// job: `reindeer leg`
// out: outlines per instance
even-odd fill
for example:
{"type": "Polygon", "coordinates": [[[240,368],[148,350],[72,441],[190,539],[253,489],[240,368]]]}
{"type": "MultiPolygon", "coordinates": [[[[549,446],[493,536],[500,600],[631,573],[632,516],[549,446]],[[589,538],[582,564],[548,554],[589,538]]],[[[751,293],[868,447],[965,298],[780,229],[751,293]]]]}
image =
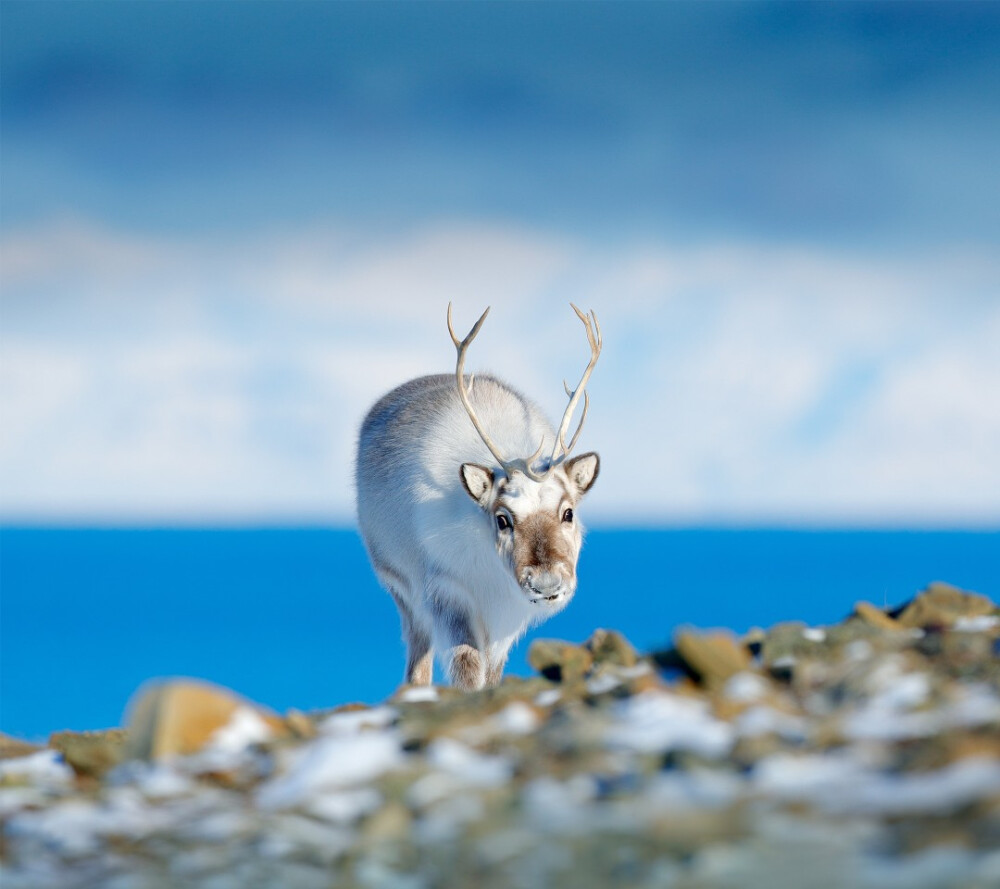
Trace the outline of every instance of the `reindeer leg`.
{"type": "Polygon", "coordinates": [[[453,685],[467,691],[481,690],[485,685],[485,670],[481,652],[469,645],[462,643],[449,650],[449,677],[453,685]]]}
{"type": "Polygon", "coordinates": [[[486,683],[486,654],[480,650],[468,616],[458,607],[436,598],[431,600],[434,604],[434,637],[443,652],[449,679],[453,685],[464,690],[477,690],[483,688],[486,683]]]}
{"type": "Polygon", "coordinates": [[[407,682],[414,685],[431,685],[433,676],[433,651],[429,635],[421,629],[411,625],[406,636],[407,652],[406,672],[405,677],[407,682]]]}
{"type": "Polygon", "coordinates": [[[505,665],[505,663],[496,663],[490,664],[486,672],[486,687],[495,687],[499,685],[502,679],[503,672],[505,665]]]}
{"type": "Polygon", "coordinates": [[[415,685],[430,685],[433,677],[433,651],[429,632],[421,621],[417,619],[412,608],[408,605],[410,585],[406,580],[405,576],[374,550],[370,550],[371,561],[381,584],[391,595],[397,607],[400,618],[403,639],[406,646],[406,662],[404,682],[415,685]]]}
{"type": "Polygon", "coordinates": [[[488,649],[488,663],[486,673],[486,687],[495,687],[501,683],[504,671],[511,648],[517,638],[517,633],[504,638],[493,640],[488,649]]]}
{"type": "Polygon", "coordinates": [[[411,609],[402,597],[392,589],[389,590],[398,608],[404,641],[406,645],[406,664],[404,682],[415,685],[431,685],[433,670],[433,651],[429,634],[416,620],[411,609]]]}
{"type": "Polygon", "coordinates": [[[485,682],[486,687],[495,687],[499,685],[502,679],[503,673],[507,660],[507,652],[503,652],[499,654],[493,653],[493,658],[487,666],[485,682]]]}

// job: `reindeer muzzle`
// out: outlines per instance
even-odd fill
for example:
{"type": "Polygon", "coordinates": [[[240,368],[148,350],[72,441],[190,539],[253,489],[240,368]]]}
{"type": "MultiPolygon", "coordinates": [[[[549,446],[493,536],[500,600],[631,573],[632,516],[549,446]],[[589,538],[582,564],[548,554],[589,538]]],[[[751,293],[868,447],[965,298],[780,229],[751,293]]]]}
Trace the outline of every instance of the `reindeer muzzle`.
{"type": "Polygon", "coordinates": [[[534,604],[538,605],[555,604],[569,598],[574,593],[574,584],[561,574],[545,571],[535,571],[529,570],[524,573],[521,585],[529,600],[534,604]]]}

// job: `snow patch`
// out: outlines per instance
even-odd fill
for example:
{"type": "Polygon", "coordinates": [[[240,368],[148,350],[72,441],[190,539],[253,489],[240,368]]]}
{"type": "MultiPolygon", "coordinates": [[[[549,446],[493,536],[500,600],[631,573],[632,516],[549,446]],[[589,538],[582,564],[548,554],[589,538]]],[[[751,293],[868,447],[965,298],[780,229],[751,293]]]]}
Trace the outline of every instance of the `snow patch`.
{"type": "Polygon", "coordinates": [[[608,673],[604,673],[587,681],[586,687],[589,693],[595,695],[604,694],[617,688],[622,684],[620,679],[608,673]]]}
{"type": "Polygon", "coordinates": [[[265,783],[257,793],[257,802],[263,809],[286,809],[299,806],[309,801],[318,794],[329,789],[355,787],[376,779],[386,772],[403,766],[404,758],[398,739],[394,733],[383,732],[318,738],[307,747],[303,755],[295,761],[288,773],[265,783]]]}
{"type": "Polygon", "coordinates": [[[155,763],[138,771],[135,775],[135,785],[146,798],[153,800],[160,800],[172,798],[189,794],[197,789],[197,785],[191,778],[165,763],[155,763]]]}
{"type": "Polygon", "coordinates": [[[979,757],[960,760],[934,772],[897,774],[885,774],[870,768],[848,755],[793,755],[781,753],[760,761],[754,771],[753,782],[758,791],[787,801],[808,802],[832,814],[857,815],[949,814],[966,805],[1000,792],[1000,761],[979,757]]]}
{"type": "Polygon", "coordinates": [[[373,788],[366,787],[356,789],[321,793],[308,800],[304,807],[308,813],[325,821],[341,825],[349,825],[378,809],[383,803],[383,796],[373,788]]]}
{"type": "Polygon", "coordinates": [[[548,708],[559,702],[563,696],[560,690],[553,688],[544,690],[539,693],[535,699],[535,703],[539,706],[544,708],[548,708]]]}
{"type": "Polygon", "coordinates": [[[46,749],[28,755],[4,760],[0,760],[0,781],[14,779],[24,781],[29,781],[37,786],[49,789],[60,789],[70,787],[74,778],[73,770],[63,761],[61,754],[54,750],[46,749]]]}
{"type": "Polygon", "coordinates": [[[252,708],[241,706],[235,711],[226,725],[219,729],[210,737],[206,750],[235,754],[243,751],[251,745],[265,742],[273,736],[273,731],[264,719],[252,708]]]}
{"type": "Polygon", "coordinates": [[[513,764],[505,757],[485,755],[458,741],[443,737],[434,740],[427,748],[427,760],[432,767],[452,776],[469,785],[480,787],[496,787],[506,783],[513,777],[513,764]]]}
{"type": "Polygon", "coordinates": [[[725,755],[733,745],[734,733],[732,726],[713,718],[705,701],[654,691],[641,693],[622,702],[617,709],[618,721],[605,732],[605,741],[609,746],[641,753],[662,753],[671,750],[685,750],[710,758],[715,758],[725,755]]]}
{"type": "Polygon", "coordinates": [[[439,694],[437,689],[433,686],[420,686],[406,689],[399,696],[400,702],[411,703],[434,702],[439,701],[439,694]]]}
{"type": "Polygon", "coordinates": [[[766,696],[770,688],[769,683],[757,674],[746,671],[742,671],[733,675],[726,683],[723,690],[725,697],[735,702],[748,703],[760,700],[766,696]]]}
{"type": "Polygon", "coordinates": [[[747,709],[735,719],[737,734],[742,737],[757,737],[767,735],[775,735],[793,741],[800,741],[806,739],[808,723],[805,719],[779,711],[772,707],[760,705],[747,709]]]}
{"type": "Polygon", "coordinates": [[[374,708],[342,712],[333,714],[323,720],[319,727],[319,732],[324,735],[335,736],[355,735],[367,729],[382,729],[392,724],[398,717],[398,711],[390,707],[381,706],[374,708]]]}
{"type": "Polygon", "coordinates": [[[522,804],[531,822],[538,829],[545,832],[570,833],[586,831],[590,825],[589,804],[596,798],[597,790],[594,780],[589,776],[579,774],[564,782],[550,776],[542,776],[531,781],[522,789],[522,804]]]}
{"type": "Polygon", "coordinates": [[[535,731],[540,721],[534,710],[522,702],[515,701],[509,704],[492,718],[493,723],[501,733],[516,735],[527,735],[535,731]]]}
{"type": "Polygon", "coordinates": [[[954,630],[965,632],[985,632],[991,630],[1000,626],[1000,616],[994,615],[980,615],[978,616],[962,616],[958,617],[953,625],[954,630]]]}

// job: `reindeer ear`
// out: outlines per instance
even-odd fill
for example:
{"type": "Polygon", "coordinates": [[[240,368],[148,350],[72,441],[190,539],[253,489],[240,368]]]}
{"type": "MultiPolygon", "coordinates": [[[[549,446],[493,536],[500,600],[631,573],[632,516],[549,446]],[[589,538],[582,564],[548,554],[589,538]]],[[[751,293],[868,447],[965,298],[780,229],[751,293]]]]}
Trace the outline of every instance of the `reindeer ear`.
{"type": "Polygon", "coordinates": [[[577,489],[578,496],[581,496],[589,490],[598,476],[600,463],[598,454],[594,452],[589,452],[570,459],[565,464],[565,470],[570,481],[577,489]]]}
{"type": "Polygon", "coordinates": [[[481,465],[470,463],[463,463],[460,468],[460,477],[466,491],[481,507],[485,507],[488,503],[494,482],[494,477],[491,470],[481,465]]]}

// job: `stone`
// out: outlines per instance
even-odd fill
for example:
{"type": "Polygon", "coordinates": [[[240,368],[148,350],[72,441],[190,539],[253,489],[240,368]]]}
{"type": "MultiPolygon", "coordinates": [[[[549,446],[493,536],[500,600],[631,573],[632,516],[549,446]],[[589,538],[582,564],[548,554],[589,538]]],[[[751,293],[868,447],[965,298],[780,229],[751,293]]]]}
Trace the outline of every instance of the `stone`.
{"type": "Polygon", "coordinates": [[[157,684],[140,691],[129,707],[128,727],[129,737],[125,752],[129,759],[156,759],[176,755],[186,755],[198,752],[219,736],[219,732],[230,726],[238,713],[253,714],[250,719],[257,718],[271,735],[281,737],[289,734],[288,726],[277,715],[242,698],[230,690],[207,683],[188,680],[178,680],[157,684]]]}
{"type": "Polygon", "coordinates": [[[790,678],[796,661],[803,657],[812,657],[821,656],[827,649],[827,643],[831,637],[831,632],[827,629],[811,628],[799,621],[790,621],[777,624],[769,629],[763,642],[760,654],[762,661],[773,676],[785,679],[790,678]]]}
{"type": "Polygon", "coordinates": [[[413,819],[409,809],[398,801],[392,801],[383,806],[368,819],[364,828],[364,834],[366,839],[373,842],[394,842],[403,839],[410,833],[413,819]]]}
{"type": "Polygon", "coordinates": [[[533,642],[528,653],[528,663],[544,677],[555,682],[570,682],[582,679],[589,671],[593,664],[593,655],[585,647],[558,640],[542,639],[533,642]]]}
{"type": "Polygon", "coordinates": [[[687,630],[676,633],[674,642],[677,653],[701,684],[712,689],[718,688],[734,675],[743,671],[752,670],[751,657],[749,651],[738,643],[733,635],[723,631],[704,633],[687,630]]]}
{"type": "Polygon", "coordinates": [[[634,648],[624,635],[614,630],[597,629],[584,644],[585,648],[591,652],[595,664],[610,664],[628,668],[636,665],[639,658],[634,648]]]}
{"type": "Polygon", "coordinates": [[[880,630],[898,631],[906,628],[881,609],[866,601],[859,601],[855,605],[852,616],[880,630]]]}
{"type": "Polygon", "coordinates": [[[988,597],[975,593],[964,591],[948,584],[937,582],[930,585],[913,599],[893,614],[901,625],[908,628],[949,627],[953,626],[959,618],[969,618],[993,615],[997,609],[988,597]]]}
{"type": "Polygon", "coordinates": [[[291,733],[295,738],[308,739],[315,737],[317,733],[316,725],[307,715],[298,709],[292,708],[287,711],[284,718],[285,724],[291,733]]]}
{"type": "Polygon", "coordinates": [[[43,749],[41,746],[16,738],[0,733],[0,760],[25,756],[43,749]]]}
{"type": "Polygon", "coordinates": [[[126,732],[120,728],[103,731],[81,732],[66,731],[55,733],[50,737],[49,747],[60,752],[67,764],[71,766],[78,775],[97,778],[124,760],[127,737],[126,732]]]}
{"type": "Polygon", "coordinates": [[[748,650],[752,656],[757,657],[760,653],[767,633],[760,627],[755,627],[750,628],[740,639],[740,644],[748,650]]]}

